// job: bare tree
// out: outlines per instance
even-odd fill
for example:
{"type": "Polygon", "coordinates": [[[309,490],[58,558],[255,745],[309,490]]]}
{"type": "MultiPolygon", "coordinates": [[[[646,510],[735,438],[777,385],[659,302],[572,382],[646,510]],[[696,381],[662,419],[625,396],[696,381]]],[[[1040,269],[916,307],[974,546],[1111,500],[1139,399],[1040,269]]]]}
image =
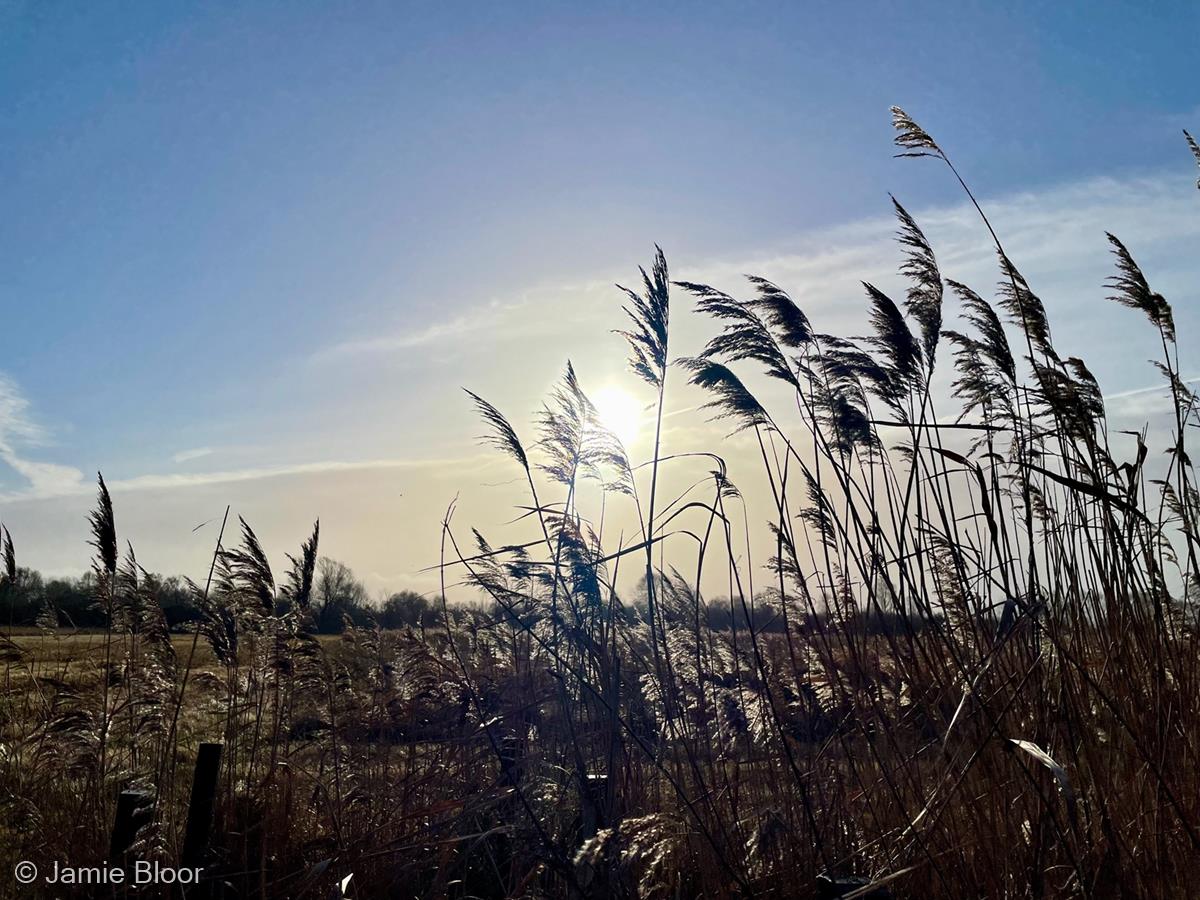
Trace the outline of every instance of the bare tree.
{"type": "Polygon", "coordinates": [[[368,604],[368,595],[365,587],[356,577],[351,569],[342,562],[326,557],[320,557],[318,567],[315,594],[315,604],[317,608],[317,629],[323,633],[337,633],[342,631],[347,617],[353,620],[361,618],[368,604]]]}

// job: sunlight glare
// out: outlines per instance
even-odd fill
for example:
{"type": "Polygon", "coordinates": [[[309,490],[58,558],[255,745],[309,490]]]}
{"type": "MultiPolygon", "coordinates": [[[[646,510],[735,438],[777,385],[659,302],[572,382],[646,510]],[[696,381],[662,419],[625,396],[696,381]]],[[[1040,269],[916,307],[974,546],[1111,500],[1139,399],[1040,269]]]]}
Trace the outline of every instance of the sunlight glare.
{"type": "Polygon", "coordinates": [[[639,434],[644,414],[643,404],[629,392],[617,386],[606,386],[595,393],[592,399],[602,424],[607,428],[628,448],[639,434]]]}

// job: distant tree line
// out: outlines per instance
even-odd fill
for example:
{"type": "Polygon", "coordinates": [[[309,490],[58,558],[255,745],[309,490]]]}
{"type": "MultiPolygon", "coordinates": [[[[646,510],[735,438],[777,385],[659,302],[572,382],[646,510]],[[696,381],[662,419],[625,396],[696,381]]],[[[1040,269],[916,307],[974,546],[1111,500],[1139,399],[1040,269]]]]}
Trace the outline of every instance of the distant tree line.
{"type": "MultiPolygon", "coordinates": [[[[374,625],[387,629],[412,628],[419,631],[444,625],[440,602],[408,589],[396,592],[380,600],[372,600],[365,586],[346,564],[324,556],[318,562],[312,602],[316,631],[325,635],[343,632],[347,622],[358,627],[374,625]]],[[[36,570],[20,567],[15,578],[0,582],[0,626],[101,628],[105,625],[103,607],[96,595],[96,581],[91,571],[79,577],[45,577],[36,570]]],[[[761,597],[745,608],[723,597],[701,602],[700,617],[709,628],[720,631],[753,629],[758,633],[783,633],[787,620],[771,597],[761,597]]],[[[189,623],[199,619],[199,613],[184,577],[149,573],[146,580],[156,594],[170,630],[186,630],[189,623]]],[[[898,615],[876,611],[861,616],[861,626],[871,633],[897,633],[904,629],[898,615]]],[[[619,614],[631,620],[648,617],[645,586],[640,584],[631,601],[619,607],[619,614]]],[[[497,605],[485,604],[474,608],[485,616],[502,620],[507,614],[497,605]]],[[[695,613],[670,610],[660,613],[669,620],[690,621],[695,613]]],[[[813,624],[811,616],[792,617],[791,627],[803,629],[813,624]]]]}
{"type": "MultiPolygon", "coordinates": [[[[338,561],[323,556],[318,564],[312,602],[316,630],[321,633],[340,633],[348,621],[357,627],[376,623],[383,628],[430,627],[440,620],[440,608],[421,594],[410,590],[399,591],[380,601],[372,601],[366,588],[349,567],[338,561]]],[[[97,596],[96,580],[91,571],[77,577],[47,577],[32,568],[18,567],[13,579],[0,579],[0,627],[33,626],[89,629],[105,627],[103,607],[97,596]]],[[[170,630],[186,630],[190,622],[199,620],[199,612],[185,579],[177,575],[147,574],[146,581],[156,595],[170,630]]]]}

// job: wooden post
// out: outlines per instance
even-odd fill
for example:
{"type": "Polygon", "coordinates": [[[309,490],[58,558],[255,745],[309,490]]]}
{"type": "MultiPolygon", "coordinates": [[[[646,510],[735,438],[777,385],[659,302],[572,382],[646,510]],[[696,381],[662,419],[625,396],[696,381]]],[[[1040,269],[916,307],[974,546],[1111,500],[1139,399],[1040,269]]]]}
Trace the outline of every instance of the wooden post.
{"type": "Polygon", "coordinates": [[[207,852],[212,822],[213,811],[223,745],[219,743],[202,743],[199,748],[195,769],[182,852],[181,865],[185,867],[198,867],[204,864],[207,852]]]}
{"type": "Polygon", "coordinates": [[[133,844],[140,829],[151,817],[153,809],[153,796],[147,792],[136,790],[125,790],[119,794],[109,850],[109,861],[117,865],[120,859],[125,855],[133,844]]]}

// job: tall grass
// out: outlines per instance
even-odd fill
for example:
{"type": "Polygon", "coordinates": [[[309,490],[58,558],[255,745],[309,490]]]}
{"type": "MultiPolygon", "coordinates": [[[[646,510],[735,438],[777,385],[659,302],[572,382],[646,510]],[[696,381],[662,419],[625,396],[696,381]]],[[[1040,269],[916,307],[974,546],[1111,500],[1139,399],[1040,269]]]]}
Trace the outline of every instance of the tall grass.
{"type": "MultiPolygon", "coordinates": [[[[1056,349],[1048,313],[943,148],[901,109],[893,110],[899,155],[930,158],[961,186],[998,254],[996,300],[945,275],[916,219],[894,202],[906,292],[899,300],[864,284],[870,335],[855,340],[824,333],[779,285],[752,277],[744,294],[671,279],[661,249],[637,290],[624,290],[630,361],[655,410],[652,458],[636,462],[604,427],[570,364],[526,438],[499,409],[472,392],[490,442],[517,468],[530,494],[518,513],[535,535],[499,543],[444,516],[440,630],[348,628],[340,641],[318,640],[310,607],[319,528],[304,543],[281,584],[249,524],[229,546],[223,525],[205,586],[191,585],[204,620],[179,655],[132,549],[120,554],[112,502],[102,481],[93,520],[97,596],[110,626],[85,658],[63,637],[4,642],[5,690],[0,706],[0,830],[4,861],[103,858],[118,789],[139,784],[155,795],[155,815],[132,852],[169,861],[178,859],[193,749],[202,738],[225,744],[210,881],[225,896],[542,897],[904,896],[913,897],[1190,897],[1200,868],[1200,668],[1196,599],[1199,494],[1186,436],[1198,423],[1195,396],[1183,375],[1173,313],[1123,242],[1111,235],[1113,315],[1142,316],[1162,351],[1155,364],[1172,408],[1168,446],[1149,447],[1146,432],[1110,431],[1102,391],[1083,360],[1056,349]],[[757,458],[732,460],[702,449],[664,451],[661,426],[669,386],[684,377],[707,392],[711,416],[749,438],[757,458]],[[716,331],[697,355],[670,361],[670,312],[682,291],[716,331]],[[623,503],[639,529],[614,544],[605,511],[623,503]],[[767,484],[768,507],[751,508],[734,483],[744,475],[767,484]],[[476,608],[447,602],[448,585],[465,581],[487,601],[476,608]],[[767,561],[751,560],[752,530],[766,525],[775,551],[767,561]],[[695,475],[687,492],[663,494],[667,467],[695,475]],[[617,589],[630,570],[646,588],[642,606],[617,589]],[[726,599],[709,599],[700,587],[720,582],[726,599]]],[[[11,538],[5,534],[8,579],[16,577],[11,538]]]]}

